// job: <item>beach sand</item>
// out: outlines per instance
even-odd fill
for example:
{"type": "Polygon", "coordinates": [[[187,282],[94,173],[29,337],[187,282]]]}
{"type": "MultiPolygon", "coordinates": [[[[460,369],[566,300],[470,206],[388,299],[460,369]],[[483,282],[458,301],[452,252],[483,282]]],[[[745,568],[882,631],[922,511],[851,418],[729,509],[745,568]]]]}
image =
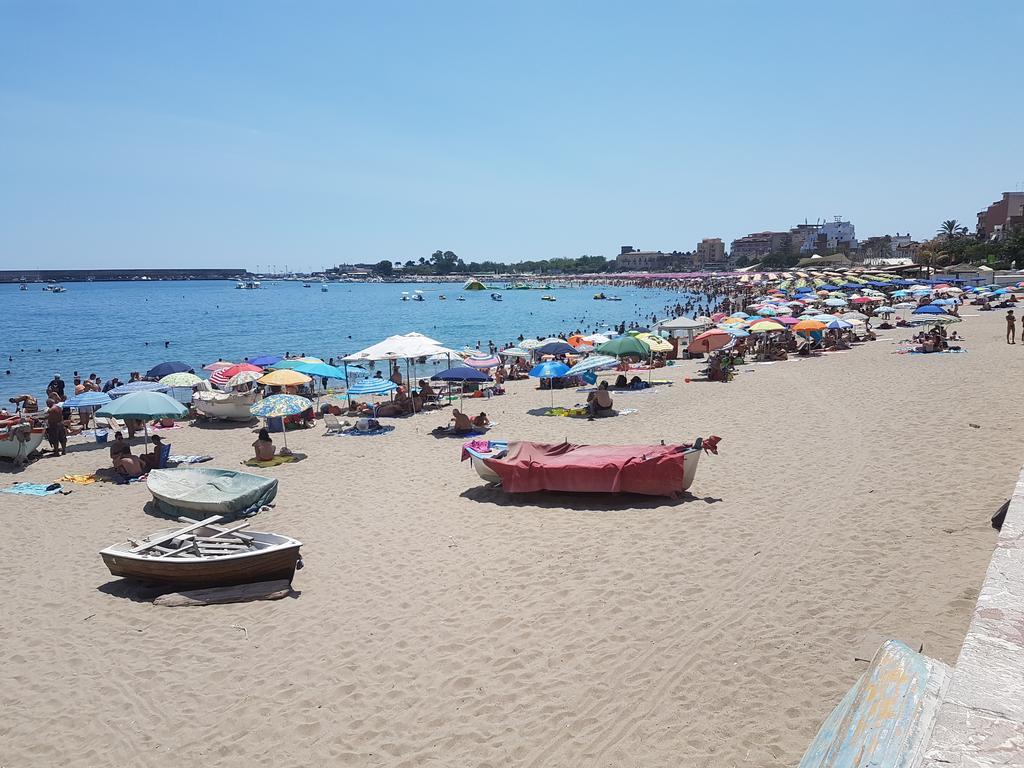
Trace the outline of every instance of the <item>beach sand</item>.
{"type": "MultiPolygon", "coordinates": [[[[491,436],[549,441],[608,442],[682,441],[712,434],[723,436],[719,455],[702,458],[691,496],[681,500],[554,495],[509,496],[486,488],[459,455],[461,442],[429,434],[449,412],[392,421],[397,429],[379,437],[324,437],[322,428],[288,434],[289,445],[306,460],[256,472],[281,478],[277,507],[252,519],[253,528],[290,534],[304,542],[305,568],[296,576],[297,599],[173,610],[138,600],[105,570],[99,548],[168,525],[142,510],[149,498],[145,484],[72,486],[71,495],[33,498],[0,494],[4,531],[0,759],[2,766],[163,766],[171,760],[221,766],[794,766],[820,723],[865,666],[853,656],[871,630],[924,643],[926,653],[951,663],[956,658],[995,539],[988,518],[1011,493],[1021,462],[1018,441],[1024,416],[1014,403],[1024,347],[1004,344],[1002,311],[965,319],[968,354],[893,355],[901,329],[847,353],[748,367],[729,385],[684,381],[698,366],[689,360],[656,375],[676,382],[652,392],[617,396],[616,406],[639,409],[629,417],[590,421],[529,415],[550,400],[532,381],[510,384],[510,395],[478,402],[499,425],[491,436]]],[[[212,466],[238,469],[251,452],[248,427],[188,427],[164,433],[176,454],[213,453],[212,466]]],[[[45,458],[0,481],[48,482],[108,465],[106,447],[77,440],[66,458],[45,458]]],[[[555,403],[568,406],[586,395],[556,390],[555,403]]]]}

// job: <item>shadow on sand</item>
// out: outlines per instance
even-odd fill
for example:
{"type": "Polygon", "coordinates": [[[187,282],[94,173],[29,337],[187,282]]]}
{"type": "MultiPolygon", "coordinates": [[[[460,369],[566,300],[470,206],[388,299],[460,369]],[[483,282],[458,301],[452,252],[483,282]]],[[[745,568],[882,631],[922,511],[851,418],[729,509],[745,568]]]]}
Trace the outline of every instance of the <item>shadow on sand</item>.
{"type": "Polygon", "coordinates": [[[478,486],[465,490],[460,496],[478,503],[506,507],[538,507],[546,509],[561,509],[596,512],[676,507],[695,502],[710,504],[721,502],[721,498],[709,497],[698,497],[686,492],[677,497],[651,496],[636,494],[538,492],[530,493],[510,494],[503,491],[500,486],[478,486]]]}

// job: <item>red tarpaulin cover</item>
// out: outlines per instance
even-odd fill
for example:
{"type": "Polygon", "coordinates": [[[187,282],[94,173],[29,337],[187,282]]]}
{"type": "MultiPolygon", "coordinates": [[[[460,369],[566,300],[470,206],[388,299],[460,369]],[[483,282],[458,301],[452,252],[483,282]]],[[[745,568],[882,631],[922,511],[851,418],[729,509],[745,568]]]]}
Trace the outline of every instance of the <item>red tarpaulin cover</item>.
{"type": "Polygon", "coordinates": [[[688,447],[681,445],[603,445],[547,444],[522,441],[510,443],[507,455],[499,459],[486,459],[484,463],[500,476],[504,490],[514,493],[544,490],[579,492],[623,492],[671,496],[681,492],[683,483],[684,451],[688,447]]]}

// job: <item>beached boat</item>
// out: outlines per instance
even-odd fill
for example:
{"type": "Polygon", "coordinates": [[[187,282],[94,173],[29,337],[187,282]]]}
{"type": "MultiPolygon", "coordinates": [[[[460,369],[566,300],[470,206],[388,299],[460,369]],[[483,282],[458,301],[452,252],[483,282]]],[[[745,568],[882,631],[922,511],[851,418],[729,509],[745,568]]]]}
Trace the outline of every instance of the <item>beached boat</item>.
{"type": "Polygon", "coordinates": [[[260,399],[259,391],[254,390],[249,392],[235,392],[201,391],[193,393],[193,404],[197,412],[201,417],[246,422],[252,421],[254,417],[250,411],[250,407],[260,399]]]}
{"type": "Polygon", "coordinates": [[[161,512],[173,517],[197,513],[201,516],[216,515],[245,515],[256,512],[275,498],[278,487],[277,479],[231,470],[208,468],[177,468],[154,470],[148,474],[147,486],[161,512]]]}
{"type": "Polygon", "coordinates": [[[710,437],[706,442],[699,437],[693,444],[640,446],[549,444],[527,442],[487,441],[463,446],[463,460],[468,459],[481,479],[492,484],[502,485],[508,492],[528,492],[540,490],[596,492],[632,492],[656,495],[670,495],[686,492],[693,483],[701,454],[705,450],[715,450],[719,439],[710,437]]]}
{"type": "Polygon", "coordinates": [[[901,642],[890,640],[881,645],[867,669],[824,722],[803,756],[798,768],[855,768],[861,766],[877,766],[881,768],[910,768],[921,764],[925,745],[932,730],[939,707],[949,686],[951,671],[947,665],[916,652],[901,642]]]}
{"type": "Polygon", "coordinates": [[[216,524],[222,519],[218,516],[211,516],[203,520],[181,518],[187,525],[157,531],[140,540],[131,540],[110,546],[99,552],[111,575],[142,581],[190,588],[224,586],[282,579],[291,581],[296,569],[301,568],[300,541],[280,534],[254,531],[241,532],[248,526],[245,522],[227,527],[216,524]]]}
{"type": "Polygon", "coordinates": [[[45,429],[40,426],[20,422],[15,418],[0,426],[0,458],[11,459],[17,464],[24,462],[27,457],[41,445],[45,435],[45,429]]]}

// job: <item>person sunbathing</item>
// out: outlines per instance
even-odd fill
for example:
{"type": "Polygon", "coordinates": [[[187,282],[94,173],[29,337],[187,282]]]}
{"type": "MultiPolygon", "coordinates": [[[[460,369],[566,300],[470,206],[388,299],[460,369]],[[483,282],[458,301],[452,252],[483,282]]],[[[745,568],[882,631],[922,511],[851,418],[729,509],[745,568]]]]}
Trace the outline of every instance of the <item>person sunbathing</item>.
{"type": "Polygon", "coordinates": [[[132,455],[130,446],[126,440],[124,440],[122,432],[119,431],[114,433],[114,440],[111,444],[109,450],[110,457],[112,462],[112,466],[117,467],[120,460],[126,456],[132,455]]]}
{"type": "Polygon", "coordinates": [[[626,376],[623,374],[619,374],[616,378],[612,388],[617,389],[626,389],[629,385],[626,376]]]}
{"type": "Polygon", "coordinates": [[[628,388],[631,390],[640,390],[645,389],[649,387],[648,383],[643,381],[640,377],[635,375],[629,382],[628,388]]]}
{"type": "Polygon", "coordinates": [[[485,412],[481,412],[480,414],[472,419],[472,423],[475,427],[479,427],[481,428],[490,426],[490,421],[488,417],[485,412]]]}
{"type": "Polygon", "coordinates": [[[117,473],[127,478],[137,478],[146,473],[146,469],[140,458],[132,455],[127,455],[120,458],[115,464],[115,469],[117,473]]]}

